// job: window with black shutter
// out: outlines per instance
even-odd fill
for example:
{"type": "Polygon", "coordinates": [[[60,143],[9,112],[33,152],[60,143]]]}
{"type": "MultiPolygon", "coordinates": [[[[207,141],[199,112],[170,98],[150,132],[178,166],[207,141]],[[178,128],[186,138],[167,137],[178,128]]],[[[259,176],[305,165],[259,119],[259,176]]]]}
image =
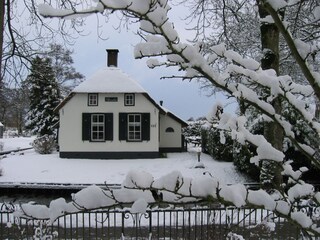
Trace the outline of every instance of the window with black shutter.
{"type": "Polygon", "coordinates": [[[119,113],[119,140],[132,141],[149,141],[150,139],[150,113],[119,113]]]}
{"type": "Polygon", "coordinates": [[[94,142],[101,141],[112,141],[113,139],[113,113],[83,113],[82,116],[82,140],[85,141],[90,141],[94,142]]]}

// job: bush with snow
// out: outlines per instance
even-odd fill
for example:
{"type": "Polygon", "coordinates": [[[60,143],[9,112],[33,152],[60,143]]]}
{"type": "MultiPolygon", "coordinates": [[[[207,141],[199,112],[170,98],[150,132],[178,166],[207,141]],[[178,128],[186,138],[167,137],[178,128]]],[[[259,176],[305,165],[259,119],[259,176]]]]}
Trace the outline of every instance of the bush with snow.
{"type": "Polygon", "coordinates": [[[44,135],[42,136],[37,138],[33,141],[32,145],[35,151],[39,153],[40,154],[50,154],[55,150],[57,145],[56,142],[55,136],[51,135],[44,135]]]}

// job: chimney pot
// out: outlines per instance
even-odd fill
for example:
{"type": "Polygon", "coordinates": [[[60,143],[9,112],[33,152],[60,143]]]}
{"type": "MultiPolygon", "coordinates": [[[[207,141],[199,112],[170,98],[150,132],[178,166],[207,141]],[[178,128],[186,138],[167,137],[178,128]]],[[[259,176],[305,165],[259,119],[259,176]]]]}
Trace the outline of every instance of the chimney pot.
{"type": "Polygon", "coordinates": [[[119,50],[117,49],[108,49],[106,50],[107,52],[107,66],[110,67],[117,67],[118,65],[118,54],[119,50]]]}
{"type": "Polygon", "coordinates": [[[163,106],[163,101],[161,100],[160,102],[160,106],[163,106]]]}

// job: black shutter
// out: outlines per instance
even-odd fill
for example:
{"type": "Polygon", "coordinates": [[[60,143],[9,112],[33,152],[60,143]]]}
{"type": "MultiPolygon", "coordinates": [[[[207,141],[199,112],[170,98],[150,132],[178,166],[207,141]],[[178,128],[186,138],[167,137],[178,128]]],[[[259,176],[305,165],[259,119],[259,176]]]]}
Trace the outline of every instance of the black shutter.
{"type": "Polygon", "coordinates": [[[82,113],[82,139],[83,141],[88,140],[90,140],[91,130],[91,114],[89,113],[82,113]]]}
{"type": "Polygon", "coordinates": [[[105,140],[107,140],[112,141],[113,139],[113,113],[106,113],[105,116],[105,140]]]}
{"type": "Polygon", "coordinates": [[[142,113],[142,140],[144,140],[149,141],[150,139],[150,113],[142,113]]]}
{"type": "Polygon", "coordinates": [[[127,140],[127,113],[119,113],[119,140],[127,140]]]}

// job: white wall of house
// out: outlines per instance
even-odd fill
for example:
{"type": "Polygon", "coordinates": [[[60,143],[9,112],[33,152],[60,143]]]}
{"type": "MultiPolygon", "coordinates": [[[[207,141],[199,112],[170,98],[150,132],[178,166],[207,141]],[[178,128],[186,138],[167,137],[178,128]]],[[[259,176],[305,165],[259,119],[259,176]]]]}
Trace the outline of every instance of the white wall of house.
{"type": "Polygon", "coordinates": [[[157,152],[159,148],[159,132],[158,128],[159,124],[159,109],[146,98],[143,94],[137,93],[135,95],[135,106],[124,106],[124,93],[113,94],[99,93],[98,106],[88,106],[88,94],[84,93],[76,93],[60,110],[60,120],[59,139],[60,151],[63,152],[139,152],[157,152]],[[135,142],[119,141],[119,112],[136,113],[150,113],[150,141],[135,142]],[[91,113],[113,113],[113,141],[98,142],[82,141],[82,112],[91,113]],[[104,97],[118,97],[118,102],[106,102],[104,97]]]}
{"type": "Polygon", "coordinates": [[[181,128],[181,124],[171,117],[167,115],[160,114],[160,148],[180,148],[181,146],[181,135],[182,133],[181,128]],[[167,127],[168,128],[173,128],[174,132],[166,132],[167,127]]]}

